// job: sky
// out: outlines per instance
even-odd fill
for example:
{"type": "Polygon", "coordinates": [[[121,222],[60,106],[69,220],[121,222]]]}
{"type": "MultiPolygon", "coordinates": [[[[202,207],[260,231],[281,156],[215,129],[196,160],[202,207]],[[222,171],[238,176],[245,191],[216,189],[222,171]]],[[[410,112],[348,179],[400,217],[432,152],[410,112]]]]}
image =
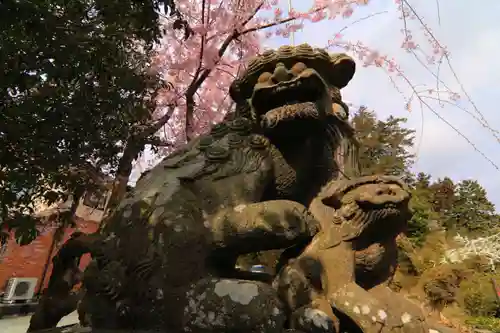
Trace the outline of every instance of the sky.
{"type": "MultiPolygon", "coordinates": [[[[500,165],[499,142],[490,131],[478,122],[478,115],[461,90],[461,85],[493,130],[500,130],[500,113],[496,112],[496,102],[500,93],[500,44],[495,36],[500,34],[500,22],[497,18],[500,11],[500,0],[482,0],[480,5],[472,6],[469,0],[408,0],[420,17],[450,53],[451,66],[462,84],[456,80],[452,71],[444,63],[439,70],[439,77],[451,90],[460,94],[459,108],[449,105],[440,106],[435,100],[428,103],[439,116],[428,109],[420,110],[418,103],[413,102],[411,112],[405,109],[406,100],[411,94],[410,86],[400,78],[396,78],[394,85],[383,70],[373,67],[363,67],[361,62],[350,52],[357,62],[357,71],[349,85],[343,91],[344,100],[355,105],[365,105],[383,119],[391,115],[408,118],[407,127],[416,130],[415,150],[416,160],[413,171],[429,173],[435,179],[449,177],[456,181],[467,179],[476,179],[484,186],[490,199],[500,212],[500,165]],[[492,161],[487,160],[482,154],[492,161]]],[[[401,30],[404,26],[394,0],[370,0],[367,6],[358,7],[349,19],[326,20],[315,23],[307,23],[301,31],[294,34],[294,45],[306,42],[317,47],[325,47],[328,41],[341,29],[348,26],[342,33],[344,38],[352,42],[359,41],[370,48],[395,59],[407,79],[418,89],[436,88],[436,79],[415,58],[400,47],[403,37],[401,30]],[[357,23],[352,22],[369,17],[357,23]]],[[[411,20],[407,26],[412,30],[415,41],[429,54],[430,48],[419,23],[411,20]]],[[[281,45],[292,44],[292,40],[279,37],[273,37],[264,41],[264,48],[276,48],[281,45]]],[[[313,0],[291,0],[294,8],[300,11],[309,9],[313,0]]],[[[144,169],[136,167],[131,178],[134,182],[144,169]]],[[[280,0],[280,6],[287,13],[288,0],[280,0]]],[[[430,67],[431,73],[438,73],[437,66],[430,67]]]]}
{"type": "MultiPolygon", "coordinates": [[[[408,118],[407,127],[416,129],[417,157],[414,170],[431,174],[435,179],[447,176],[457,181],[464,179],[477,179],[486,189],[490,199],[500,212],[500,171],[486,159],[464,138],[428,109],[420,110],[418,103],[413,103],[411,112],[406,110],[404,96],[409,97],[411,93],[409,86],[400,79],[396,81],[396,85],[403,95],[395,88],[384,71],[374,67],[363,67],[362,62],[358,61],[357,71],[352,81],[343,91],[344,99],[356,105],[365,105],[383,119],[390,115],[408,118]]],[[[494,130],[500,130],[500,116],[497,105],[500,94],[500,43],[493,37],[500,34],[500,21],[497,16],[500,11],[500,0],[483,0],[475,6],[468,0],[439,1],[439,12],[437,5],[438,1],[422,0],[409,0],[411,4],[441,43],[446,46],[450,54],[451,65],[472,101],[494,130]]],[[[436,79],[408,53],[401,49],[403,23],[400,19],[394,0],[371,0],[368,5],[355,10],[353,15],[349,20],[338,19],[306,24],[303,30],[294,34],[294,45],[306,42],[313,46],[322,47],[344,26],[351,25],[343,32],[344,38],[353,42],[360,41],[365,45],[395,59],[413,86],[436,88],[436,79]],[[384,11],[388,12],[377,15],[352,25],[348,23],[372,14],[384,11]]],[[[437,102],[432,102],[435,111],[461,133],[496,165],[500,166],[500,144],[491,132],[465,111],[453,106],[440,107],[437,102]]],[[[461,94],[460,107],[479,117],[461,91],[460,86],[449,67],[443,64],[439,72],[441,80],[453,91],[461,94]]],[[[409,26],[414,32],[414,40],[425,49],[429,50],[428,44],[417,22],[410,22],[409,26]]],[[[265,46],[272,48],[291,43],[290,39],[275,37],[265,42],[265,46]]],[[[310,6],[311,0],[292,0],[292,6],[298,10],[305,10],[310,6]]],[[[287,1],[283,1],[283,7],[287,9],[287,1]]],[[[436,74],[436,67],[430,68],[436,74]]]]}

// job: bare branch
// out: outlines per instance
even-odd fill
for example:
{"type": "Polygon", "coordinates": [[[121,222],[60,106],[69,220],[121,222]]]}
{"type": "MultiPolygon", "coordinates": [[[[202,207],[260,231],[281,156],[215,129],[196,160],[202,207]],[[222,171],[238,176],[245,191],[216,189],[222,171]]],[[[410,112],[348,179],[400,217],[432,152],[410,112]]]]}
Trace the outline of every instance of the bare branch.
{"type": "Polygon", "coordinates": [[[250,28],[241,32],[240,35],[243,35],[248,33],[257,31],[261,30],[275,26],[289,22],[294,20],[298,18],[296,17],[292,17],[288,18],[270,23],[263,25],[250,28]]]}
{"type": "Polygon", "coordinates": [[[153,135],[163,127],[170,119],[172,115],[175,110],[175,105],[170,105],[166,113],[152,124],[149,126],[144,127],[140,133],[139,136],[144,139],[149,136],[153,135]]]}
{"type": "Polygon", "coordinates": [[[358,23],[374,17],[375,16],[388,13],[388,11],[382,11],[374,13],[373,13],[356,20],[355,20],[351,23],[350,24],[345,26],[336,33],[335,35],[339,35],[340,34],[346,30],[350,28],[358,23]]]}
{"type": "Polygon", "coordinates": [[[160,138],[156,137],[145,141],[145,144],[149,144],[153,146],[160,147],[171,147],[174,145],[171,143],[163,140],[160,138]]]}
{"type": "MultiPolygon", "coordinates": [[[[206,37],[206,33],[201,34],[201,41],[199,59],[198,67],[194,75],[194,80],[196,80],[201,71],[203,62],[204,48],[206,41],[205,42],[206,37]]],[[[205,10],[206,0],[202,0],[202,25],[205,26],[205,10]]]]}
{"type": "MultiPolygon", "coordinates": [[[[448,52],[444,51],[443,55],[447,62],[449,68],[452,74],[459,85],[462,91],[467,98],[469,102],[472,106],[474,110],[483,120],[489,127],[490,125],[489,123],[484,116],[480,111],[466,90],[453,67],[452,67],[450,58],[449,57],[448,52]]],[[[413,7],[409,4],[407,0],[403,0],[403,3],[407,5],[410,10],[415,16],[421,25],[424,30],[432,39],[441,50],[445,50],[445,49],[423,21],[422,19],[417,13],[413,7]]]]}
{"type": "MultiPolygon", "coordinates": [[[[291,16],[291,17],[280,20],[270,23],[259,26],[253,27],[240,32],[240,36],[248,33],[257,31],[269,28],[275,26],[290,22],[299,18],[298,16],[291,16]]],[[[323,10],[327,7],[326,5],[318,8],[311,12],[311,13],[315,13],[323,10]]],[[[254,17],[256,13],[254,13],[249,20],[246,21],[245,24],[249,21],[254,17]]]]}
{"type": "Polygon", "coordinates": [[[439,0],[436,0],[437,18],[438,16],[438,24],[441,25],[441,21],[440,10],[439,0]]]}

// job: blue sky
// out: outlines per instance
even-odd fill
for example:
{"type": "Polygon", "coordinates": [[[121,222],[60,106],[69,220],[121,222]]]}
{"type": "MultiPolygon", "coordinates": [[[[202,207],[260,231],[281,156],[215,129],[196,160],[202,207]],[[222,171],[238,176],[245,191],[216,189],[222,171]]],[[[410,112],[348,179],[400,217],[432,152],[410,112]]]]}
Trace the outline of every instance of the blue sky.
{"type": "MultiPolygon", "coordinates": [[[[464,0],[439,1],[439,20],[436,1],[424,0],[409,0],[412,5],[438,38],[450,51],[451,64],[469,95],[494,130],[500,129],[500,116],[497,105],[500,94],[500,45],[498,37],[500,33],[500,23],[498,14],[500,10],[500,0],[482,0],[481,5],[471,6],[472,2],[464,0]]],[[[434,178],[449,176],[454,180],[477,179],[486,189],[490,198],[500,211],[500,172],[483,157],[463,138],[430,111],[426,109],[421,114],[418,104],[414,104],[411,113],[404,109],[405,101],[393,86],[385,73],[379,68],[358,66],[357,72],[350,84],[344,91],[344,98],[356,105],[365,105],[384,118],[390,115],[408,117],[408,127],[418,130],[416,143],[420,142],[420,148],[416,152],[418,157],[415,170],[431,173],[434,178]]],[[[435,87],[436,82],[412,56],[400,48],[402,37],[400,30],[403,26],[393,0],[371,0],[369,5],[355,11],[350,20],[339,19],[306,24],[303,30],[295,34],[295,44],[306,42],[323,48],[336,32],[352,21],[377,12],[389,11],[352,26],[343,33],[346,39],[358,41],[385,54],[394,57],[413,84],[435,87]]],[[[440,107],[435,103],[431,103],[437,112],[461,132],[480,150],[496,164],[500,166],[499,142],[469,114],[455,107],[440,107]]],[[[460,92],[460,87],[450,70],[442,66],[440,77],[452,90],[460,92]]],[[[292,43],[287,39],[276,37],[266,42],[266,48],[292,43]]],[[[426,42],[421,33],[417,24],[411,23],[410,27],[415,31],[415,41],[425,46],[426,42]]],[[[294,8],[305,11],[312,0],[292,0],[294,8]]],[[[399,87],[407,97],[411,90],[401,83],[399,87]]],[[[473,113],[473,108],[466,102],[461,102],[461,106],[473,113]]],[[[287,1],[282,1],[285,9],[287,1]]]]}

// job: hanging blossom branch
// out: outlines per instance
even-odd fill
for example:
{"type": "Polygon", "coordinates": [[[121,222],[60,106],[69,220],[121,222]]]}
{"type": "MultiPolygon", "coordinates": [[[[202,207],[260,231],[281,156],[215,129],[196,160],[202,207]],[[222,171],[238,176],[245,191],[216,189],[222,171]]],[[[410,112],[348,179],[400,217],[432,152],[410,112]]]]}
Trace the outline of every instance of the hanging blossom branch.
{"type": "MultiPolygon", "coordinates": [[[[444,48],[427,25],[423,22],[422,18],[418,15],[414,8],[411,6],[407,0],[396,0],[396,3],[399,3],[402,11],[406,13],[403,17],[410,17],[410,18],[418,21],[424,30],[429,42],[435,46],[435,49],[444,49],[444,48]]],[[[455,70],[454,70],[449,57],[449,52],[443,52],[441,57],[446,60],[447,64],[455,79],[460,86],[462,92],[466,97],[469,103],[473,106],[474,110],[481,118],[486,126],[490,127],[488,122],[482,113],[481,113],[472,99],[465,89],[455,70]]],[[[497,141],[500,141],[496,136],[497,141]]]]}
{"type": "MultiPolygon", "coordinates": [[[[223,116],[220,110],[227,110],[231,102],[226,96],[228,87],[234,78],[236,69],[259,53],[263,36],[260,32],[264,30],[275,35],[286,35],[302,28],[304,21],[316,22],[325,14],[317,14],[326,11],[331,11],[334,1],[328,1],[321,5],[316,4],[307,11],[303,12],[291,11],[285,18],[277,1],[238,1],[230,0],[217,2],[200,0],[202,1],[179,1],[177,8],[188,22],[193,32],[193,36],[186,40],[171,27],[172,22],[164,18],[163,23],[166,27],[165,43],[158,48],[157,55],[153,60],[156,69],[164,74],[165,78],[173,83],[174,89],[162,91],[158,99],[160,106],[165,103],[176,102],[176,110],[170,119],[173,124],[184,128],[185,134],[183,138],[175,137],[172,132],[167,134],[166,142],[183,142],[207,130],[214,121],[220,120],[223,116]],[[263,13],[271,13],[272,19],[261,18],[263,13]],[[301,20],[301,23],[289,24],[292,20],[301,20]]],[[[343,6],[356,5],[356,1],[348,1],[343,6]]],[[[163,112],[161,106],[158,111],[163,112]]]]}
{"type": "MultiPolygon", "coordinates": [[[[171,82],[171,89],[162,89],[157,96],[158,106],[155,117],[163,130],[162,141],[173,144],[162,152],[169,153],[178,145],[208,130],[213,123],[221,120],[232,104],[227,91],[236,74],[249,59],[261,52],[262,41],[275,36],[287,38],[290,34],[301,30],[306,22],[313,23],[329,20],[350,18],[358,7],[370,5],[370,0],[315,0],[308,10],[300,12],[293,9],[287,12],[283,10],[278,0],[221,0],[217,1],[197,0],[178,0],[177,9],[190,27],[192,34],[188,39],[172,28],[173,20],[165,18],[161,21],[165,32],[164,41],[156,50],[156,55],[152,60],[154,70],[159,71],[167,82],[171,82]],[[164,105],[175,106],[169,109],[164,105]],[[167,109],[170,114],[166,116],[167,109]]],[[[395,59],[370,48],[360,41],[355,42],[344,39],[343,35],[348,28],[374,17],[388,12],[375,13],[354,21],[333,35],[326,48],[340,48],[357,56],[365,67],[373,66],[382,69],[390,78],[398,92],[404,97],[406,110],[411,111],[413,102],[417,100],[423,117],[423,108],[428,109],[460,135],[493,165],[499,168],[465,136],[432,107],[429,102],[436,101],[440,105],[457,105],[460,95],[450,89],[439,77],[442,60],[446,60],[453,73],[448,51],[436,38],[407,0],[394,0],[403,23],[401,48],[412,54],[420,65],[436,79],[436,87],[421,89],[408,78],[395,59]],[[428,55],[422,46],[417,44],[407,24],[408,19],[417,22],[423,29],[426,41],[432,52],[428,55]],[[410,95],[406,96],[398,83],[401,78],[410,89],[410,95]]],[[[462,87],[462,92],[474,107],[476,115],[472,117],[496,136],[498,131],[493,130],[462,87]]]]}
{"type": "MultiPolygon", "coordinates": [[[[450,92],[450,88],[439,78],[439,72],[444,59],[445,60],[452,74],[459,85],[462,93],[473,107],[474,111],[478,116],[460,106],[456,103],[453,106],[463,111],[472,117],[484,128],[492,134],[496,141],[500,143],[500,138],[497,130],[493,129],[482,113],[481,113],[472,99],[465,89],[455,70],[454,70],[449,57],[449,53],[434,35],[430,28],[424,22],[407,0],[395,0],[399,5],[399,9],[403,15],[401,17],[404,24],[403,32],[405,36],[405,45],[408,52],[412,53],[417,60],[436,78],[436,88],[428,90],[431,94],[436,93],[439,103],[442,108],[444,103],[441,99],[439,93],[439,86],[442,85],[450,92]],[[411,31],[407,28],[407,19],[418,21],[425,33],[424,34],[429,44],[433,45],[433,51],[434,55],[426,55],[418,45],[412,41],[411,31]],[[425,65],[415,52],[417,50],[423,53],[431,64],[437,64],[437,73],[435,74],[425,65]],[[436,60],[436,55],[439,55],[439,59],[436,60]]],[[[456,93],[456,98],[451,99],[456,102],[460,96],[456,93]]]]}
{"type": "MultiPolygon", "coordinates": [[[[492,128],[485,118],[475,106],[469,95],[465,91],[449,61],[449,51],[435,38],[430,29],[422,20],[408,2],[403,0],[396,0],[395,2],[401,14],[400,18],[403,23],[403,37],[401,48],[413,55],[423,68],[436,79],[436,88],[428,88],[421,90],[417,90],[417,86],[405,74],[394,58],[390,58],[365,45],[361,41],[355,42],[343,39],[342,33],[353,25],[385,12],[373,14],[355,21],[350,25],[345,27],[335,34],[333,39],[328,40],[328,48],[341,48],[348,52],[354,53],[363,63],[364,67],[374,66],[383,69],[390,79],[396,89],[405,101],[405,107],[407,111],[412,111],[412,103],[415,99],[419,105],[422,117],[421,135],[423,132],[423,108],[427,109],[465,140],[468,144],[495,168],[500,171],[499,166],[483,152],[479,149],[475,143],[452,124],[430,105],[429,101],[437,100],[440,106],[451,105],[461,110],[467,110],[457,104],[461,97],[457,92],[452,91],[439,77],[439,72],[442,59],[447,59],[448,64],[464,93],[474,108],[479,117],[468,111],[464,111],[473,117],[482,127],[486,129],[500,142],[498,131],[492,128]],[[426,54],[422,47],[414,41],[414,37],[407,25],[407,19],[417,20],[423,28],[425,37],[432,50],[432,55],[426,54]],[[411,96],[406,96],[398,86],[396,79],[401,79],[410,88],[411,96]],[[417,55],[416,51],[423,53],[426,58],[426,63],[417,55]],[[436,73],[429,68],[433,65],[438,67],[436,73]],[[440,84],[446,89],[440,89],[440,84]]],[[[420,141],[417,145],[417,153],[420,146],[420,141]]]]}

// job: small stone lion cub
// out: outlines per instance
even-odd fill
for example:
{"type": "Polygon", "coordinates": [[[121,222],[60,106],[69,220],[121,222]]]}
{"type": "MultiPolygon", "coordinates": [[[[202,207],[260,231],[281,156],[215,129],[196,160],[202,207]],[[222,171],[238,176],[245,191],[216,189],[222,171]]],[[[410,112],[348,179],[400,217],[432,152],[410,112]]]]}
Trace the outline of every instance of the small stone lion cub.
{"type": "Polygon", "coordinates": [[[397,263],[397,251],[396,236],[404,231],[411,216],[409,205],[410,195],[407,187],[399,178],[391,176],[368,176],[350,180],[333,181],[325,186],[309,207],[310,212],[321,223],[321,230],[297,257],[289,260],[280,270],[272,284],[287,307],[290,328],[317,333],[352,331],[354,325],[365,333],[392,331],[397,328],[398,332],[429,332],[419,307],[389,289],[387,285],[394,273],[397,263]]]}

